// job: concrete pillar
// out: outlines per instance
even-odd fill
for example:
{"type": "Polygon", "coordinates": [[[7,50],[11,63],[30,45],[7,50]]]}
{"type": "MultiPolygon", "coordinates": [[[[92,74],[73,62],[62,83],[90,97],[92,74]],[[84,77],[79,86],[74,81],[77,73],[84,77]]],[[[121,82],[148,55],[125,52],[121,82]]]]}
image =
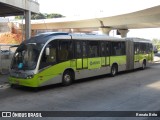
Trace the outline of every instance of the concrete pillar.
{"type": "Polygon", "coordinates": [[[31,11],[26,10],[25,13],[25,39],[29,39],[31,36],[31,11]]]}
{"type": "Polygon", "coordinates": [[[127,37],[127,33],[130,31],[127,29],[118,29],[118,31],[120,34],[122,38],[127,37]]]}
{"type": "Polygon", "coordinates": [[[99,27],[99,32],[100,30],[101,34],[104,34],[109,35],[109,34],[112,29],[113,28],[107,27],[101,27],[100,29],[99,27]]]}

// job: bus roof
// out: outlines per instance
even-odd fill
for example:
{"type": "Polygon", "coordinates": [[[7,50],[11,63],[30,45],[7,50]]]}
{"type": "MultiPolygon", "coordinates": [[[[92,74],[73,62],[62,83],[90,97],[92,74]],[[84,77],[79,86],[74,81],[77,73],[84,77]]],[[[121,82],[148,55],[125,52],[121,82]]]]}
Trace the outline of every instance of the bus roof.
{"type": "Polygon", "coordinates": [[[111,41],[115,41],[120,40],[121,41],[125,41],[125,39],[121,38],[112,37],[107,35],[99,34],[73,34],[75,33],[69,35],[73,36],[72,37],[72,39],[83,40],[102,40],[111,41]]]}
{"type": "Polygon", "coordinates": [[[42,44],[47,42],[48,41],[52,39],[61,39],[59,38],[65,39],[65,38],[67,39],[68,38],[76,40],[98,40],[113,41],[122,41],[131,40],[135,42],[152,42],[149,40],[138,38],[119,38],[113,37],[106,35],[90,34],[73,33],[61,32],[45,32],[47,33],[42,33],[35,36],[31,38],[26,40],[23,42],[24,44],[27,43],[42,43],[42,44]]]}
{"type": "Polygon", "coordinates": [[[63,35],[63,40],[66,36],[66,38],[70,37],[69,38],[77,40],[110,40],[108,41],[112,40],[110,41],[114,40],[112,41],[120,40],[125,41],[125,39],[121,38],[111,37],[107,35],[103,35],[91,34],[82,34],[78,33],[77,35],[77,33],[73,33],[59,32],[45,32],[47,33],[42,33],[35,36],[31,38],[24,41],[23,43],[45,43],[49,40],[54,39],[58,39],[62,37],[63,35]]]}
{"type": "Polygon", "coordinates": [[[25,40],[23,43],[45,43],[53,37],[61,35],[67,35],[70,33],[60,32],[45,32],[47,33],[42,33],[30,38],[30,39],[25,40]]]}
{"type": "Polygon", "coordinates": [[[152,43],[151,40],[147,39],[140,38],[134,37],[130,37],[126,38],[126,40],[130,40],[134,42],[140,42],[147,43],[145,42],[149,43],[152,43]]]}

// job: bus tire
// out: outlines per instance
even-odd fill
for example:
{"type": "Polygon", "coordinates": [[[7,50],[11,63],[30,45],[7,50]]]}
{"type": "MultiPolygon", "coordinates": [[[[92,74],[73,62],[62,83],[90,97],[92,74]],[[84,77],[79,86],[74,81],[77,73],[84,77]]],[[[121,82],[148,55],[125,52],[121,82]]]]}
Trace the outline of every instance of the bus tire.
{"type": "Polygon", "coordinates": [[[71,71],[68,70],[64,72],[62,80],[62,84],[65,86],[68,86],[72,84],[73,79],[73,75],[71,71]]]}
{"type": "Polygon", "coordinates": [[[113,78],[117,73],[118,71],[118,69],[117,65],[113,64],[115,65],[112,65],[111,69],[111,73],[110,73],[113,78]]]}
{"type": "Polygon", "coordinates": [[[15,87],[16,89],[16,85],[14,84],[10,84],[10,87],[14,89],[15,87]]]}
{"type": "Polygon", "coordinates": [[[140,69],[144,70],[146,67],[146,60],[144,60],[142,64],[142,68],[140,69]]]}

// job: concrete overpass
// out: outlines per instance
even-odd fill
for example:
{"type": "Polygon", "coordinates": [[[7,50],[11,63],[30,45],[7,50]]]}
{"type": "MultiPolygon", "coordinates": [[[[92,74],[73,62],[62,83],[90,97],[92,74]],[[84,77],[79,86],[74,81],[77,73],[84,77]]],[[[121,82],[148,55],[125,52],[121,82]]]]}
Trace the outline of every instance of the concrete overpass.
{"type": "Polygon", "coordinates": [[[32,30],[38,30],[55,29],[60,30],[77,31],[82,31],[101,30],[103,33],[108,34],[109,34],[110,30],[114,29],[118,29],[118,30],[123,38],[124,37],[127,35],[128,29],[148,28],[155,28],[160,27],[160,5],[154,7],[138,11],[131,13],[116,16],[106,17],[97,18],[85,19],[69,19],[63,18],[59,19],[45,20],[32,21],[32,25],[31,26],[32,30]]]}
{"type": "Polygon", "coordinates": [[[30,37],[31,35],[31,22],[30,24],[31,18],[31,13],[38,13],[39,11],[39,2],[38,4],[37,0],[0,0],[0,17],[10,16],[23,15],[24,15],[25,21],[25,35],[26,39],[30,37]]]}

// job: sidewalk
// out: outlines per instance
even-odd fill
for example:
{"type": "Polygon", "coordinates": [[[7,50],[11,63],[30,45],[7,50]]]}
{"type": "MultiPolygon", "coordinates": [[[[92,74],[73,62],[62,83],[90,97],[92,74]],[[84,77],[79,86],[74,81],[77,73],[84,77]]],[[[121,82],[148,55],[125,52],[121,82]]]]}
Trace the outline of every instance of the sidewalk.
{"type": "Polygon", "coordinates": [[[0,85],[3,84],[9,83],[8,82],[8,76],[10,75],[4,75],[0,74],[0,85]]]}
{"type": "Polygon", "coordinates": [[[154,56],[154,62],[160,62],[160,57],[156,56],[154,56]]]}
{"type": "Polygon", "coordinates": [[[0,74],[0,90],[5,89],[10,87],[10,85],[8,81],[8,76],[10,75],[6,75],[0,74]]]}

